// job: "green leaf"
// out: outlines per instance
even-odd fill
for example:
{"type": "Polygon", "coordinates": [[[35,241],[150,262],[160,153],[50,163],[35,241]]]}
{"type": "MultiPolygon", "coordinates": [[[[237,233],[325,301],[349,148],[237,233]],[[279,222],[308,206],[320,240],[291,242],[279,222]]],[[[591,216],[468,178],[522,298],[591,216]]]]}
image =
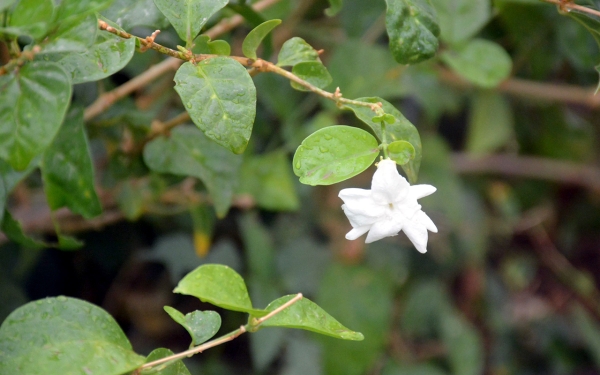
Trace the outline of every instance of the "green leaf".
{"type": "Polygon", "coordinates": [[[431,0],[438,16],[441,33],[441,39],[449,43],[455,43],[467,40],[479,32],[483,26],[487,23],[491,16],[491,9],[489,0],[431,0]]]}
{"type": "Polygon", "coordinates": [[[9,211],[4,210],[4,217],[0,229],[10,240],[15,242],[27,249],[38,249],[42,248],[47,247],[47,244],[29,237],[25,234],[21,225],[18,221],[13,218],[9,211]]]}
{"type": "Polygon", "coordinates": [[[14,9],[10,16],[7,29],[0,28],[0,32],[4,32],[16,35],[28,35],[37,40],[43,37],[51,27],[52,17],[55,8],[53,0],[21,0],[14,9]]]}
{"type": "Polygon", "coordinates": [[[183,64],[178,70],[174,79],[176,83],[175,89],[179,94],[193,121],[207,136],[235,153],[242,153],[245,149],[251,134],[256,112],[256,89],[246,69],[238,62],[225,57],[216,57],[201,61],[196,66],[188,62],[183,64]]]}
{"type": "Polygon", "coordinates": [[[170,137],[160,137],[147,144],[144,150],[144,160],[149,168],[158,172],[193,176],[201,179],[212,198],[218,216],[223,218],[229,209],[237,182],[238,171],[242,161],[241,157],[231,153],[207,138],[197,129],[191,126],[180,126],[173,130],[170,137]]]}
{"type": "Polygon", "coordinates": [[[441,314],[441,334],[442,340],[448,350],[448,358],[453,375],[475,375],[483,373],[484,363],[483,341],[475,328],[455,313],[441,314]]]}
{"type": "MultiPolygon", "coordinates": [[[[272,237],[268,229],[260,223],[259,219],[255,213],[246,213],[240,218],[239,222],[245,247],[246,263],[253,278],[268,282],[272,280],[275,276],[275,266],[274,262],[275,250],[272,237]]],[[[270,298],[265,304],[271,300],[270,298]]]]}
{"type": "Polygon", "coordinates": [[[109,6],[114,0],[62,0],[57,10],[54,22],[59,25],[68,29],[72,27],[72,24],[76,24],[90,15],[93,15],[97,12],[109,6]]]}
{"type": "MultiPolygon", "coordinates": [[[[308,61],[304,62],[300,62],[294,65],[292,69],[292,73],[302,79],[319,88],[324,88],[332,82],[332,78],[326,67],[320,61],[308,61]]],[[[309,89],[291,80],[291,85],[294,89],[302,91],[310,91],[309,89]]]]}
{"type": "Polygon", "coordinates": [[[179,311],[169,306],[164,306],[164,309],[174,321],[183,326],[189,333],[193,341],[193,345],[196,346],[205,342],[217,333],[221,325],[221,318],[219,314],[213,311],[199,311],[197,310],[184,315],[179,311]]]}
{"type": "Polygon", "coordinates": [[[512,67],[512,62],[510,56],[502,47],[495,43],[481,39],[474,39],[461,46],[448,50],[441,54],[441,58],[452,70],[465,79],[483,88],[493,88],[509,77],[512,67]]]}
{"type": "Polygon", "coordinates": [[[389,48],[396,61],[401,64],[415,64],[428,59],[434,56],[438,48],[439,44],[438,38],[440,31],[435,11],[429,0],[386,0],[387,7],[386,14],[386,27],[389,38],[389,48]]]}
{"type": "Polygon", "coordinates": [[[350,178],[362,172],[371,165],[379,153],[377,140],[367,132],[361,129],[341,125],[337,125],[318,130],[306,138],[298,148],[294,156],[293,163],[294,173],[300,177],[300,182],[311,185],[330,185],[350,178]]]}
{"type": "Polygon", "coordinates": [[[156,6],[153,0],[115,0],[109,8],[102,11],[101,15],[112,21],[125,30],[130,30],[136,26],[147,26],[153,29],[163,29],[170,25],[168,21],[156,6]]]}
{"type": "Polygon", "coordinates": [[[242,51],[245,56],[252,59],[258,59],[256,52],[263,40],[273,29],[281,23],[281,20],[277,19],[273,19],[262,23],[249,32],[242,44],[242,51]]]}
{"type": "Polygon", "coordinates": [[[300,204],[298,198],[295,188],[290,166],[291,165],[285,152],[281,151],[276,151],[267,154],[249,157],[241,167],[240,186],[239,193],[246,193],[252,195],[257,205],[264,209],[278,211],[298,210],[300,204]]]}
{"type": "Polygon", "coordinates": [[[18,0],[0,0],[0,11],[1,11],[9,7],[17,1],[18,0]]]}
{"type": "Polygon", "coordinates": [[[330,17],[334,16],[335,15],[342,9],[343,1],[344,0],[328,0],[330,5],[330,7],[325,10],[325,14],[330,17]]]}
{"type": "Polygon", "coordinates": [[[467,141],[466,146],[467,150],[473,153],[482,154],[490,153],[505,145],[511,138],[513,134],[513,115],[511,105],[504,96],[494,92],[478,92],[473,98],[469,117],[467,141]]]}
{"type": "Polygon", "coordinates": [[[404,165],[414,159],[416,152],[414,146],[410,143],[406,141],[401,140],[399,141],[394,141],[388,145],[388,154],[390,158],[400,165],[404,165]]]}
{"type": "Polygon", "coordinates": [[[282,46],[279,53],[277,63],[278,66],[294,66],[299,63],[304,62],[321,62],[318,52],[303,39],[299,37],[293,37],[285,42],[282,46]]]}
{"type": "Polygon", "coordinates": [[[0,328],[0,374],[62,374],[66,375],[85,374],[93,374],[116,375],[132,371],[144,363],[144,357],[137,355],[133,350],[127,338],[119,326],[109,314],[101,308],[81,300],[62,296],[31,302],[19,308],[9,315],[0,328]]]}
{"type": "Polygon", "coordinates": [[[596,366],[600,366],[600,328],[594,318],[580,305],[576,304],[571,314],[571,318],[579,334],[591,355],[592,358],[596,366]]]}
{"type": "Polygon", "coordinates": [[[83,112],[81,108],[73,108],[67,116],[64,123],[49,148],[45,151],[41,167],[44,186],[49,206],[53,211],[66,206],[72,211],[80,214],[86,218],[90,218],[99,215],[102,209],[94,187],[93,165],[90,153],[88,141],[84,129],[83,112]]]}
{"type": "Polygon", "coordinates": [[[214,54],[224,56],[229,56],[231,53],[231,48],[228,42],[227,42],[223,40],[216,40],[214,41],[208,41],[207,44],[208,49],[210,54],[214,54]]]}
{"type": "Polygon", "coordinates": [[[178,284],[174,291],[176,293],[194,296],[205,302],[230,310],[244,312],[248,313],[254,316],[258,316],[267,315],[266,311],[253,308],[243,279],[239,274],[229,267],[223,265],[213,264],[207,264],[199,267],[185,276],[178,284]]]}
{"type": "MultiPolygon", "coordinates": [[[[315,303],[306,298],[301,299],[264,322],[261,327],[282,327],[303,329],[345,340],[361,341],[365,338],[361,333],[350,330],[344,326],[315,303]]],[[[277,299],[268,305],[264,310],[272,311],[278,308],[296,296],[294,295],[288,295],[277,299]]]]}
{"type": "Polygon", "coordinates": [[[98,31],[98,23],[95,14],[90,14],[89,16],[75,23],[60,23],[56,30],[51,33],[42,45],[42,53],[59,52],[84,52],[95,42],[98,31]]]}
{"type": "MultiPolygon", "coordinates": [[[[370,103],[382,103],[382,108],[385,113],[393,116],[397,120],[392,124],[386,125],[386,141],[391,142],[401,140],[409,142],[415,148],[415,157],[402,166],[411,184],[415,183],[417,179],[422,157],[422,150],[420,137],[416,127],[401,114],[393,105],[379,97],[367,97],[355,99],[358,101],[370,103]]],[[[382,133],[381,124],[372,121],[374,113],[370,108],[362,106],[352,105],[345,105],[345,107],[353,111],[356,117],[371,127],[378,138],[382,140],[382,133]]]]}
{"type": "Polygon", "coordinates": [[[201,1],[193,0],[154,0],[156,5],[172,24],[180,38],[187,43],[187,47],[190,47],[193,40],[198,34],[209,18],[225,6],[229,0],[205,0],[201,1]]]}
{"type": "MultiPolygon", "coordinates": [[[[95,43],[84,51],[67,53],[53,54],[48,57],[52,60],[59,63],[71,76],[72,83],[76,84],[81,83],[100,80],[109,76],[121,70],[132,59],[135,48],[135,38],[125,39],[103,30],[98,32],[95,43]]],[[[116,27],[116,24],[106,20],[111,26],[116,27]]]]}
{"type": "MultiPolygon", "coordinates": [[[[181,359],[170,363],[163,368],[160,365],[160,370],[156,371],[154,367],[151,373],[154,375],[191,375],[191,374],[181,359]]],[[[146,363],[154,361],[167,357],[174,355],[174,354],[171,350],[164,348],[157,348],[150,353],[146,359],[146,363]]]]}
{"type": "Polygon", "coordinates": [[[0,77],[0,157],[8,160],[11,166],[17,170],[25,170],[35,156],[42,154],[52,141],[62,122],[71,97],[71,87],[68,76],[58,64],[47,62],[33,62],[27,64],[20,69],[0,77]]]}

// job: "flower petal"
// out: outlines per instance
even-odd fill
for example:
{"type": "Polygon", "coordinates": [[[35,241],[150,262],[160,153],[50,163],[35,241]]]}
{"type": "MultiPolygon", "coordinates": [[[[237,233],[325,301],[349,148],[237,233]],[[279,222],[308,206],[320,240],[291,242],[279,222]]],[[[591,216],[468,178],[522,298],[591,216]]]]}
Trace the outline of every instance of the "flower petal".
{"type": "Polygon", "coordinates": [[[430,218],[423,211],[419,211],[415,216],[414,220],[423,225],[430,231],[435,233],[439,232],[436,226],[430,218]]]}
{"type": "Polygon", "coordinates": [[[427,229],[424,225],[419,223],[415,221],[409,221],[405,223],[402,229],[407,236],[419,252],[423,253],[427,253],[426,245],[427,247],[428,236],[427,229]]]}
{"type": "Polygon", "coordinates": [[[415,214],[420,211],[422,207],[418,204],[416,200],[410,199],[408,197],[400,202],[395,202],[393,205],[393,213],[394,217],[399,216],[403,217],[407,219],[413,219],[415,214]]]}
{"type": "Polygon", "coordinates": [[[409,190],[408,197],[412,199],[419,199],[432,194],[437,190],[434,186],[425,184],[420,184],[422,185],[416,185],[410,186],[409,190]]]}
{"type": "Polygon", "coordinates": [[[371,190],[373,200],[378,203],[385,204],[392,203],[404,199],[408,193],[410,186],[406,179],[399,174],[395,162],[389,159],[386,159],[379,162],[377,171],[373,175],[371,190]]]}
{"type": "Polygon", "coordinates": [[[368,233],[365,243],[370,243],[381,239],[387,237],[396,236],[402,228],[403,221],[393,220],[382,220],[373,224],[368,233]]]}
{"type": "Polygon", "coordinates": [[[358,238],[368,231],[371,227],[371,225],[364,225],[366,226],[356,227],[351,230],[351,231],[346,234],[345,238],[349,240],[354,240],[358,238]]]}
{"type": "Polygon", "coordinates": [[[344,189],[340,191],[339,196],[345,203],[342,208],[354,227],[363,225],[372,224],[385,214],[386,207],[378,204],[371,198],[370,190],[358,189],[344,189]],[[359,218],[363,215],[364,219],[359,218]]]}
{"type": "Polygon", "coordinates": [[[359,212],[351,210],[345,203],[342,208],[348,219],[353,227],[359,227],[367,225],[369,226],[380,220],[382,216],[369,214],[368,210],[365,210],[365,212],[359,212]]]}

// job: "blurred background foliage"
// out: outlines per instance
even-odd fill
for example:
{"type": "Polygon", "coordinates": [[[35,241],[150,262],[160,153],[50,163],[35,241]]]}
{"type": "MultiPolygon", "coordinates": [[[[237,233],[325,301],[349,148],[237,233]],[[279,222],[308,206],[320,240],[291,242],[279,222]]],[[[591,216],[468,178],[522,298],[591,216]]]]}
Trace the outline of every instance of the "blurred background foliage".
{"type": "MultiPolygon", "coordinates": [[[[416,374],[600,374],[600,170],[598,166],[598,96],[592,96],[598,78],[594,66],[600,62],[599,50],[591,34],[581,25],[543,2],[520,0],[434,0],[442,31],[439,57],[411,67],[397,65],[388,49],[384,23],[385,1],[345,0],[338,14],[328,17],[341,2],[320,0],[281,0],[259,14],[248,13],[243,0],[222,11],[210,24],[241,11],[248,21],[222,37],[232,45],[232,53],[240,55],[242,38],[262,19],[284,19],[263,51],[264,58],[274,57],[284,41],[298,35],[317,49],[334,79],[328,91],[340,87],[345,97],[380,96],[394,104],[420,130],[424,154],[418,182],[435,185],[439,191],[420,202],[441,231],[430,235],[429,253],[418,254],[403,234],[366,246],[361,239],[349,242],[343,238],[350,226],[342,212],[338,192],[343,187],[368,187],[374,168],[338,185],[319,187],[301,186],[292,172],[291,155],[304,137],[320,128],[335,124],[363,126],[350,112],[341,112],[320,97],[293,90],[285,79],[265,74],[254,76],[259,99],[253,135],[243,160],[233,207],[224,218],[217,219],[200,180],[149,171],[137,146],[156,121],[167,121],[185,110],[172,87],[173,72],[163,75],[87,122],[103,215],[87,221],[61,210],[55,214],[64,233],[73,233],[86,244],[78,251],[24,249],[3,239],[0,251],[0,319],[29,300],[62,294],[86,299],[108,310],[124,328],[138,353],[147,353],[158,346],[181,352],[190,343],[186,333],[161,308],[167,304],[185,312],[208,307],[192,298],[170,293],[182,275],[203,263],[225,263],[244,275],[256,306],[261,307],[282,294],[302,292],[348,327],[366,335],[363,342],[345,342],[298,331],[265,329],[199,355],[186,362],[193,374],[374,374],[393,375],[416,374]],[[508,78],[498,86],[485,81],[503,68],[493,53],[455,54],[475,39],[482,43],[494,42],[510,55],[508,78]]],[[[34,173],[17,185],[8,205],[28,233],[52,238],[52,220],[42,197],[40,176],[34,173]]],[[[142,37],[167,24],[150,0],[116,2],[102,14],[142,37]]],[[[137,54],[123,71],[102,81],[74,86],[74,101],[82,107],[90,105],[99,95],[132,79],[164,58],[153,50],[137,54]]],[[[242,324],[243,315],[222,310],[224,333],[242,324]]],[[[156,42],[175,47],[177,37],[173,29],[162,29],[156,42]]]]}

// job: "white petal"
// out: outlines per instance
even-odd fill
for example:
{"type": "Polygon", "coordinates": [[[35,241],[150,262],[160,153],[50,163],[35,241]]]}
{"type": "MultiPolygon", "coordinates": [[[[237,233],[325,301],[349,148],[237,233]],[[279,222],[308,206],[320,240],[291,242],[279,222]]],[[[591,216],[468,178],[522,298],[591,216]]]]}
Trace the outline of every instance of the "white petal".
{"type": "Polygon", "coordinates": [[[353,228],[351,231],[346,234],[345,238],[349,240],[354,240],[361,236],[368,231],[371,227],[370,225],[365,225],[367,226],[357,227],[353,228]]]}
{"type": "Polygon", "coordinates": [[[341,190],[338,195],[345,203],[347,199],[352,199],[370,197],[371,193],[370,190],[355,188],[347,188],[341,190]]]}
{"type": "Polygon", "coordinates": [[[416,213],[415,219],[418,223],[422,224],[430,231],[435,233],[439,232],[436,226],[430,218],[422,211],[420,211],[416,213]]]}
{"type": "Polygon", "coordinates": [[[348,219],[353,227],[359,227],[367,225],[371,225],[380,220],[382,216],[376,215],[371,215],[367,209],[365,212],[357,212],[350,209],[348,207],[345,203],[342,208],[348,219]]]}
{"type": "Polygon", "coordinates": [[[402,229],[407,236],[411,241],[418,251],[422,253],[426,253],[427,249],[426,249],[428,238],[427,228],[425,226],[414,221],[406,222],[402,229]]]}
{"type": "Polygon", "coordinates": [[[415,214],[420,211],[422,207],[418,204],[416,200],[410,199],[408,197],[400,202],[395,202],[393,205],[394,209],[393,211],[395,216],[399,215],[407,219],[413,219],[415,214]]]}
{"type": "Polygon", "coordinates": [[[396,236],[402,228],[402,221],[390,220],[383,220],[379,221],[372,225],[367,236],[365,243],[370,243],[381,239],[387,237],[396,236]]]}
{"type": "Polygon", "coordinates": [[[410,186],[409,190],[408,197],[414,199],[419,199],[432,194],[437,190],[434,186],[430,185],[423,184],[421,185],[416,185],[410,186]]]}
{"type": "Polygon", "coordinates": [[[394,161],[386,159],[379,162],[377,171],[373,175],[371,190],[372,196],[374,201],[382,204],[395,202],[404,199],[408,193],[410,186],[406,179],[399,174],[394,161]]]}

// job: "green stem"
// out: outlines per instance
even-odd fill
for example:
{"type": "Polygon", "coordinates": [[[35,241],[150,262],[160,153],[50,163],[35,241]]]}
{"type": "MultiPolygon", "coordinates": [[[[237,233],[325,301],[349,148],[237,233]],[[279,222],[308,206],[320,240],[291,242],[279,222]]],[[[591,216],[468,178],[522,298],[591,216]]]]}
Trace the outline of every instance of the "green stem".
{"type": "Polygon", "coordinates": [[[382,137],[382,143],[381,145],[385,160],[386,159],[388,159],[388,147],[386,129],[386,125],[384,120],[383,120],[379,123],[381,123],[382,137]]]}

